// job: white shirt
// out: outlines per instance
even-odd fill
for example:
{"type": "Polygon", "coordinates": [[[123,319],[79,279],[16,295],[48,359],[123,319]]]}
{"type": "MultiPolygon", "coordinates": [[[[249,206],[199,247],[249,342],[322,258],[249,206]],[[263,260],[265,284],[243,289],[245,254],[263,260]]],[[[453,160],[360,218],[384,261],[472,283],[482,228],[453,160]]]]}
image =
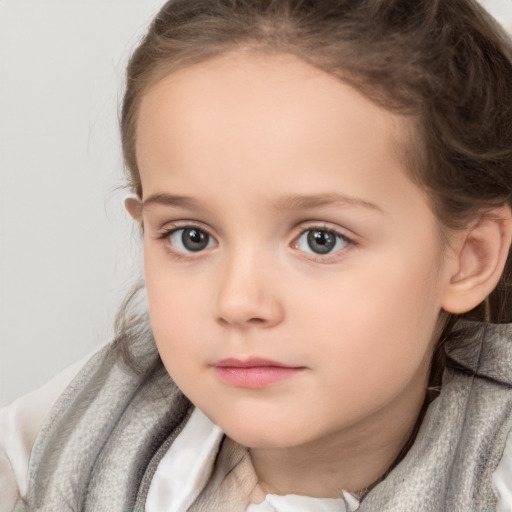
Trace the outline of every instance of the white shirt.
{"type": "MultiPolygon", "coordinates": [[[[202,490],[211,474],[223,435],[222,431],[197,409],[192,414],[185,427],[160,462],[151,483],[146,504],[146,512],[181,512],[190,506],[202,490]]],[[[12,512],[18,496],[25,497],[27,490],[27,476],[31,450],[45,417],[60,394],[85,363],[83,359],[67,369],[45,385],[22,397],[0,411],[0,512],[12,512]]],[[[246,512],[339,512],[355,512],[359,506],[358,500],[345,491],[340,499],[316,498],[294,495],[281,496],[269,494],[262,503],[248,505],[246,512]]],[[[509,434],[501,462],[493,475],[493,482],[498,498],[497,512],[512,512],[512,430],[509,434]]]]}

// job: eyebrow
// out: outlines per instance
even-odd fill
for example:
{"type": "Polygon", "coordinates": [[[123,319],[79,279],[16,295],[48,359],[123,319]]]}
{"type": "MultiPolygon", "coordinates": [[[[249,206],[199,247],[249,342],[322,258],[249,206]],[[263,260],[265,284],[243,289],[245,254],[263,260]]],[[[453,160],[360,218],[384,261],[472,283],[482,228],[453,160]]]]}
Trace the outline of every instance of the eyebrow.
{"type": "Polygon", "coordinates": [[[163,193],[157,193],[150,196],[142,201],[142,210],[154,204],[158,205],[179,207],[186,208],[191,208],[199,206],[199,202],[192,198],[187,196],[175,195],[163,193]]]}
{"type": "MultiPolygon", "coordinates": [[[[278,211],[310,209],[334,205],[363,208],[383,213],[383,210],[377,205],[362,199],[335,193],[326,193],[328,194],[296,195],[292,195],[281,197],[276,201],[275,208],[278,211]]],[[[162,193],[157,193],[150,196],[142,202],[142,210],[154,204],[166,206],[188,208],[200,208],[200,202],[192,197],[162,193]]]]}
{"type": "Polygon", "coordinates": [[[290,210],[311,209],[326,206],[330,206],[334,205],[363,208],[383,213],[383,211],[378,205],[359,198],[335,193],[326,193],[328,194],[308,195],[296,195],[286,196],[279,199],[276,205],[276,210],[290,210]]]}

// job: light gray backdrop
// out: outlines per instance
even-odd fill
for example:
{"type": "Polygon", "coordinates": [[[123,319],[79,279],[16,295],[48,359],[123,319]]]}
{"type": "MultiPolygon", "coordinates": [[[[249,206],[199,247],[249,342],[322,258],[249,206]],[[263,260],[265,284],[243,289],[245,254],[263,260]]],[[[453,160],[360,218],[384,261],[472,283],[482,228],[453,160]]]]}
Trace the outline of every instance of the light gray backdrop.
{"type": "Polygon", "coordinates": [[[149,21],[164,0],[4,0],[0,5],[0,336],[0,405],[40,384],[111,337],[113,321],[119,302],[140,270],[137,261],[137,235],[121,206],[124,192],[118,190],[123,181],[117,124],[117,112],[126,61],[149,21]]]}
{"type": "MultiPolygon", "coordinates": [[[[138,238],[121,206],[124,192],[117,190],[122,183],[122,167],[117,130],[117,112],[126,60],[148,22],[163,0],[0,0],[0,406],[37,386],[111,337],[113,320],[120,301],[136,277],[141,274],[138,238]]],[[[508,29],[512,31],[512,0],[488,0],[483,2],[508,29]]]]}

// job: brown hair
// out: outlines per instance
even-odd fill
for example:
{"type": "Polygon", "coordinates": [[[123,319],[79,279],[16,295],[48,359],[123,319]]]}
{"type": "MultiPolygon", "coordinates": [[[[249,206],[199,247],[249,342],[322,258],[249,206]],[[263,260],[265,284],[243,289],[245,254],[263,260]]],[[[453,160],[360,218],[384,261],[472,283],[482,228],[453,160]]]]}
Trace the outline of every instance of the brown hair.
{"type": "MultiPolygon", "coordinates": [[[[236,49],[289,53],[351,84],[375,102],[391,110],[410,116],[416,133],[406,150],[411,178],[426,191],[441,225],[452,228],[465,227],[469,219],[497,205],[512,205],[512,54],[510,42],[492,18],[474,0],[288,0],[171,0],[162,7],[128,64],[126,91],[122,108],[121,125],[123,150],[129,185],[141,198],[143,193],[135,153],[135,143],[138,108],[142,97],[150,86],[172,71],[236,49]]],[[[462,318],[499,322],[512,320],[512,261],[510,256],[498,287],[485,302],[462,318]]],[[[129,321],[120,320],[119,344],[128,337],[129,321]]],[[[456,318],[449,317],[441,337],[442,341],[448,336],[456,318]]],[[[443,368],[440,350],[434,358],[436,368],[443,368]]]]}

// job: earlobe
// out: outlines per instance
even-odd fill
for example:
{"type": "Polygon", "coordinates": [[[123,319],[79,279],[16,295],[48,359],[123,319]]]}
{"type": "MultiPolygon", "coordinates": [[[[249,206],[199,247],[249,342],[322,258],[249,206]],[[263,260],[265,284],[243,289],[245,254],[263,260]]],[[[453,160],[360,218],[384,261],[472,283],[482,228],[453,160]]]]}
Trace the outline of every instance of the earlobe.
{"type": "Polygon", "coordinates": [[[127,211],[134,220],[138,222],[142,222],[142,204],[140,198],[134,194],[129,194],[124,200],[124,204],[127,211]]]}
{"type": "Polygon", "coordinates": [[[474,308],[479,304],[491,293],[498,283],[504,268],[511,247],[512,225],[510,207],[500,207],[484,213],[476,222],[467,229],[457,244],[455,256],[456,264],[445,289],[442,304],[443,309],[449,313],[460,314],[467,312],[474,308]]]}

